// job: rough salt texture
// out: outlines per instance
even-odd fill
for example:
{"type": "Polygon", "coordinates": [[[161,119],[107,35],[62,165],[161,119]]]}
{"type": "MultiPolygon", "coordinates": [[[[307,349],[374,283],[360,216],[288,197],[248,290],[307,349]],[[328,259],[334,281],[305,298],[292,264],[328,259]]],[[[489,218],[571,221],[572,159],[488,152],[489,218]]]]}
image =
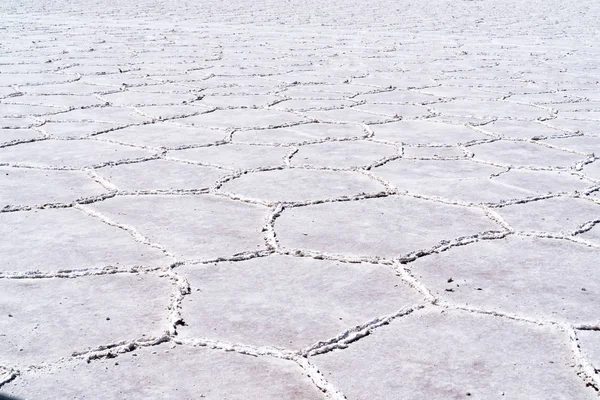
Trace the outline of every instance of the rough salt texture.
{"type": "Polygon", "coordinates": [[[450,1],[208,0],[200,2],[135,0],[127,2],[5,0],[0,8],[0,393],[21,398],[325,398],[481,398],[584,399],[600,392],[598,266],[600,246],[600,34],[598,1],[450,1]]]}

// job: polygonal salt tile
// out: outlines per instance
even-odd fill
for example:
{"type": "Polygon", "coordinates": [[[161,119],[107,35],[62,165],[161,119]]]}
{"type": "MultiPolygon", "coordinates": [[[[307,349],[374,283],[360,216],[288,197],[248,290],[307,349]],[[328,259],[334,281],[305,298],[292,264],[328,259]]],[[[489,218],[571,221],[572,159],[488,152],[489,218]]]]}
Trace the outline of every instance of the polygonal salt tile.
{"type": "Polygon", "coordinates": [[[526,203],[509,205],[496,210],[501,216],[510,226],[519,231],[563,232],[568,233],[575,230],[586,222],[600,218],[600,205],[584,199],[567,197],[555,197],[526,203]]]}
{"type": "Polygon", "coordinates": [[[294,114],[282,111],[259,109],[228,109],[224,110],[219,110],[195,116],[180,119],[176,122],[183,124],[193,126],[201,126],[217,128],[245,128],[247,129],[266,128],[297,123],[303,121],[304,119],[294,114]]]}
{"type": "Polygon", "coordinates": [[[158,121],[174,119],[180,120],[207,112],[210,108],[194,103],[190,104],[164,105],[157,105],[137,106],[135,109],[139,114],[153,121],[158,120],[158,121]]]}
{"type": "Polygon", "coordinates": [[[96,97],[91,95],[22,95],[5,100],[6,103],[35,105],[64,108],[79,108],[104,105],[106,103],[100,100],[96,97]]]}
{"type": "Polygon", "coordinates": [[[156,123],[130,126],[125,128],[112,131],[103,134],[99,137],[107,139],[129,144],[159,148],[159,147],[172,148],[197,144],[202,145],[211,144],[225,140],[226,132],[219,130],[183,126],[167,122],[156,123]]]}
{"type": "Polygon", "coordinates": [[[351,108],[355,110],[386,116],[392,118],[412,118],[421,117],[430,113],[426,107],[409,104],[365,104],[351,108]]]}
{"type": "Polygon", "coordinates": [[[197,260],[213,259],[219,257],[230,257],[239,253],[263,250],[264,242],[261,231],[265,223],[269,211],[266,207],[235,201],[220,196],[206,195],[182,196],[147,195],[143,196],[120,196],[90,205],[89,207],[106,215],[112,220],[135,228],[143,235],[183,258],[197,260]]]}
{"type": "Polygon", "coordinates": [[[113,87],[87,84],[80,82],[65,82],[67,83],[48,84],[33,86],[21,87],[19,91],[29,94],[52,95],[88,95],[117,90],[113,87]]]}
{"type": "Polygon", "coordinates": [[[455,100],[445,103],[439,103],[428,105],[436,111],[446,115],[469,116],[478,118],[495,117],[517,119],[526,119],[547,118],[551,116],[551,111],[532,106],[502,101],[466,100],[455,100]]]}
{"type": "Polygon", "coordinates": [[[572,136],[574,137],[552,139],[544,140],[544,142],[557,147],[587,154],[593,154],[600,157],[600,137],[588,136],[572,136]]]}
{"type": "Polygon", "coordinates": [[[34,118],[30,117],[0,117],[0,129],[19,129],[32,128],[30,127],[41,125],[40,121],[34,118]]]}
{"type": "Polygon", "coordinates": [[[238,178],[227,182],[221,187],[223,191],[249,198],[270,203],[279,202],[301,202],[353,196],[366,193],[372,194],[385,191],[385,187],[378,182],[362,174],[351,171],[335,171],[304,169],[281,169],[245,174],[238,178]]]}
{"type": "Polygon", "coordinates": [[[79,82],[86,84],[95,85],[105,85],[113,88],[114,89],[119,89],[123,87],[141,85],[147,84],[148,80],[146,77],[142,77],[132,73],[114,74],[95,75],[82,76],[79,82]]]}
{"type": "Polygon", "coordinates": [[[366,101],[370,104],[389,103],[430,103],[439,100],[438,96],[427,94],[412,90],[394,90],[384,92],[364,94],[354,97],[353,100],[358,101],[366,101]]]}
{"type": "Polygon", "coordinates": [[[12,206],[30,206],[57,203],[69,203],[82,198],[94,197],[106,192],[107,190],[84,173],[76,171],[40,170],[25,168],[0,167],[0,209],[12,206]]]}
{"type": "Polygon", "coordinates": [[[181,104],[192,101],[198,97],[191,93],[178,94],[180,93],[149,93],[129,91],[121,91],[121,92],[105,94],[101,97],[113,105],[118,106],[132,106],[181,104]]]}
{"type": "Polygon", "coordinates": [[[22,141],[28,141],[42,136],[40,132],[32,129],[18,129],[0,128],[0,144],[22,141]]]}
{"type": "Polygon", "coordinates": [[[474,155],[474,159],[486,161],[505,166],[524,166],[545,168],[554,167],[568,167],[577,162],[585,159],[585,156],[555,149],[533,143],[525,142],[519,142],[499,140],[493,142],[476,145],[468,148],[474,155]]]}
{"type": "Polygon", "coordinates": [[[561,111],[559,114],[562,118],[571,119],[594,121],[600,121],[600,111],[561,111]]]}
{"type": "Polygon", "coordinates": [[[476,100],[494,100],[502,98],[502,94],[470,87],[458,86],[443,86],[430,87],[421,89],[417,91],[433,96],[445,98],[462,98],[476,100]]]}
{"type": "Polygon", "coordinates": [[[438,197],[470,203],[496,203],[511,199],[524,198],[534,195],[532,191],[517,187],[508,187],[495,182],[490,179],[492,175],[505,171],[501,168],[477,163],[466,160],[421,160],[399,159],[372,169],[373,173],[399,189],[410,193],[438,197]]]}
{"type": "Polygon", "coordinates": [[[3,261],[0,267],[4,272],[49,271],[92,268],[103,268],[109,266],[127,268],[137,266],[160,266],[167,265],[171,262],[161,251],[135,241],[127,231],[108,225],[93,217],[73,208],[62,208],[42,210],[4,213],[0,213],[0,235],[11,240],[0,240],[0,257],[3,261]]]}
{"type": "Polygon", "coordinates": [[[567,132],[552,128],[537,122],[532,121],[502,120],[498,120],[482,126],[480,128],[485,131],[490,132],[503,138],[530,139],[541,138],[565,135],[567,132]]]}
{"type": "Polygon", "coordinates": [[[308,165],[335,168],[347,168],[364,167],[381,159],[396,155],[399,155],[397,149],[391,146],[373,142],[360,140],[361,141],[336,141],[305,145],[301,147],[291,160],[291,164],[302,165],[308,165]]]}
{"type": "Polygon", "coordinates": [[[169,157],[176,159],[208,165],[214,165],[233,170],[246,169],[252,169],[262,167],[266,167],[279,166],[283,164],[283,160],[291,150],[283,147],[259,146],[232,144],[225,145],[202,147],[171,151],[168,154],[169,157]]]}
{"type": "Polygon", "coordinates": [[[182,307],[182,318],[187,324],[177,330],[182,337],[200,337],[261,346],[273,346],[297,350],[333,337],[347,329],[366,322],[376,317],[394,313],[404,307],[420,303],[422,299],[415,291],[401,284],[391,269],[374,264],[354,264],[300,257],[280,256],[276,255],[239,262],[232,262],[198,266],[185,266],[177,269],[177,273],[187,278],[191,286],[191,294],[185,298],[182,307]],[[260,290],[261,282],[270,281],[269,290],[260,290]]]}
{"type": "Polygon", "coordinates": [[[290,99],[278,103],[270,107],[271,109],[275,109],[287,111],[298,111],[321,110],[334,109],[346,107],[355,104],[354,102],[348,100],[338,99],[290,99]]]}
{"type": "Polygon", "coordinates": [[[24,371],[18,378],[3,386],[3,393],[24,398],[34,398],[42,392],[47,399],[82,398],[124,398],[138,400],[153,398],[174,399],[196,399],[203,398],[240,400],[245,399],[322,399],[323,395],[301,368],[292,361],[266,356],[253,357],[243,354],[215,349],[179,346],[173,347],[163,344],[119,355],[118,357],[95,360],[89,363],[82,360],[68,361],[57,367],[24,371]]]}
{"type": "Polygon", "coordinates": [[[74,279],[64,278],[32,279],[0,279],[3,296],[0,300],[0,333],[3,337],[0,346],[4,361],[12,365],[28,365],[70,356],[73,352],[85,350],[126,340],[161,336],[167,329],[170,295],[174,290],[168,278],[160,278],[155,275],[126,273],[107,275],[78,277],[74,279]]]}
{"type": "Polygon", "coordinates": [[[47,121],[62,122],[79,122],[83,121],[102,122],[117,124],[135,124],[149,121],[149,117],[142,116],[131,109],[116,107],[92,107],[94,108],[78,109],[52,115],[45,118],[47,121]]]}
{"type": "Polygon", "coordinates": [[[116,128],[118,125],[105,122],[47,122],[39,128],[52,137],[57,138],[83,138],[116,128]]]}
{"type": "Polygon", "coordinates": [[[404,158],[430,159],[443,158],[466,158],[465,152],[461,148],[453,146],[452,147],[446,146],[431,147],[425,146],[412,147],[406,146],[403,149],[403,154],[402,154],[404,158]]]}
{"type": "Polygon", "coordinates": [[[77,75],[73,74],[51,73],[13,73],[9,74],[1,74],[0,79],[0,86],[26,86],[31,85],[36,86],[46,84],[53,84],[65,82],[77,79],[77,75]]]}
{"type": "Polygon", "coordinates": [[[395,119],[393,117],[382,115],[378,115],[366,112],[359,111],[352,108],[346,108],[344,109],[340,109],[321,111],[307,111],[302,114],[307,116],[307,117],[320,122],[343,123],[384,123],[395,119]]]}
{"type": "Polygon", "coordinates": [[[491,180],[497,183],[501,183],[507,186],[521,188],[530,191],[536,195],[543,195],[552,193],[581,191],[590,184],[580,177],[565,171],[539,171],[523,169],[511,169],[507,172],[495,176],[491,176],[491,180]]]}
{"type": "Polygon", "coordinates": [[[211,186],[222,176],[228,172],[217,168],[159,159],[138,163],[129,163],[97,169],[98,174],[113,184],[120,190],[132,191],[155,190],[176,190],[207,189],[211,186]]]}
{"type": "Polygon", "coordinates": [[[600,254],[600,250],[563,240],[510,236],[504,239],[478,242],[421,258],[410,264],[413,275],[436,295],[454,304],[466,305],[539,319],[544,318],[567,321],[571,323],[596,323],[598,319],[597,310],[600,305],[600,276],[594,273],[600,254]]]}
{"type": "Polygon", "coordinates": [[[288,252],[300,249],[353,256],[362,256],[392,258],[420,250],[429,249],[443,241],[465,236],[475,235],[481,232],[501,230],[500,226],[494,223],[479,209],[451,205],[404,196],[390,196],[390,197],[328,203],[285,209],[275,223],[275,230],[281,246],[288,252]]]}
{"type": "Polygon", "coordinates": [[[442,145],[467,143],[471,141],[485,139],[489,137],[482,133],[463,125],[454,125],[441,122],[425,120],[403,120],[401,121],[378,125],[372,125],[371,128],[375,133],[374,138],[382,140],[400,143],[415,144],[442,145]]]}
{"type": "Polygon", "coordinates": [[[219,107],[223,108],[234,107],[265,107],[283,98],[273,95],[238,95],[240,96],[230,95],[223,96],[215,95],[203,96],[200,100],[195,103],[209,107],[219,107]]]}
{"type": "Polygon", "coordinates": [[[598,121],[591,121],[568,119],[564,119],[560,117],[544,122],[550,125],[562,129],[568,130],[574,132],[578,132],[586,134],[600,134],[600,129],[598,121]]]}
{"type": "Polygon", "coordinates": [[[319,94],[329,93],[340,94],[346,96],[354,96],[359,94],[366,93],[373,90],[373,88],[368,86],[351,84],[306,84],[304,85],[298,85],[286,88],[287,89],[281,93],[287,96],[304,97],[318,97],[319,94]]]}
{"type": "Polygon", "coordinates": [[[272,129],[254,130],[238,131],[233,133],[233,142],[263,144],[292,144],[322,140],[329,138],[343,139],[352,138],[361,138],[366,136],[367,132],[360,126],[353,124],[308,123],[287,127],[272,129]]]}
{"type": "Polygon", "coordinates": [[[480,315],[464,311],[431,308],[396,319],[389,325],[377,329],[369,335],[349,345],[347,349],[333,351],[310,358],[331,384],[351,399],[378,398],[395,398],[445,400],[452,398],[471,398],[494,399],[498,398],[559,399],[596,399],[596,393],[579,378],[572,366],[575,362],[568,346],[569,336],[554,328],[487,315],[480,315]]]}
{"type": "Polygon", "coordinates": [[[111,162],[144,158],[153,155],[152,151],[122,145],[92,140],[45,140],[21,144],[0,149],[0,163],[6,163],[23,164],[35,166],[45,166],[71,168],[78,168],[111,162]]]}
{"type": "Polygon", "coordinates": [[[2,104],[0,108],[0,117],[18,117],[39,116],[57,113],[62,110],[54,107],[41,106],[33,105],[11,104],[2,104]]]}

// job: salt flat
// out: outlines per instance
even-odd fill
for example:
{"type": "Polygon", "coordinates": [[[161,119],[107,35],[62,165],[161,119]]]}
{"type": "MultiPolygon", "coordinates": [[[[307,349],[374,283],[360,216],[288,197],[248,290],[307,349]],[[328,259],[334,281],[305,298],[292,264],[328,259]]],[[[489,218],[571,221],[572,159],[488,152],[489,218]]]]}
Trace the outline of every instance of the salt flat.
{"type": "Polygon", "coordinates": [[[136,0],[127,2],[63,0],[49,2],[8,0],[0,3],[0,398],[43,399],[595,399],[600,391],[600,6],[597,1],[450,1],[208,0],[203,2],[136,0]]]}

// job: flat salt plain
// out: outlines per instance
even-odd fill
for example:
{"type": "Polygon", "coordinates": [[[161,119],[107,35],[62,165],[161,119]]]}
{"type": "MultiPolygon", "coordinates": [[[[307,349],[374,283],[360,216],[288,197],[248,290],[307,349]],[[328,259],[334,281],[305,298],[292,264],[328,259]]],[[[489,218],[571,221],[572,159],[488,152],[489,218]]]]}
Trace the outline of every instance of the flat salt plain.
{"type": "Polygon", "coordinates": [[[595,399],[600,388],[600,6],[597,0],[559,1],[256,0],[226,1],[6,1],[0,4],[0,394],[21,399],[595,399]]]}

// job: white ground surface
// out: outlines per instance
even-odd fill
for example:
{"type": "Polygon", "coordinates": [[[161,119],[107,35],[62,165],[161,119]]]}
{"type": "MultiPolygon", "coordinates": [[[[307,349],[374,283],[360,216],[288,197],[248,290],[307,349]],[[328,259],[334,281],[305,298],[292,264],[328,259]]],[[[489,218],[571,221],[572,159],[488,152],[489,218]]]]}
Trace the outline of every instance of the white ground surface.
{"type": "Polygon", "coordinates": [[[596,0],[562,1],[406,1],[283,1],[6,1],[0,7],[0,394],[23,399],[527,399],[595,399],[600,387],[600,7],[596,0]]]}

